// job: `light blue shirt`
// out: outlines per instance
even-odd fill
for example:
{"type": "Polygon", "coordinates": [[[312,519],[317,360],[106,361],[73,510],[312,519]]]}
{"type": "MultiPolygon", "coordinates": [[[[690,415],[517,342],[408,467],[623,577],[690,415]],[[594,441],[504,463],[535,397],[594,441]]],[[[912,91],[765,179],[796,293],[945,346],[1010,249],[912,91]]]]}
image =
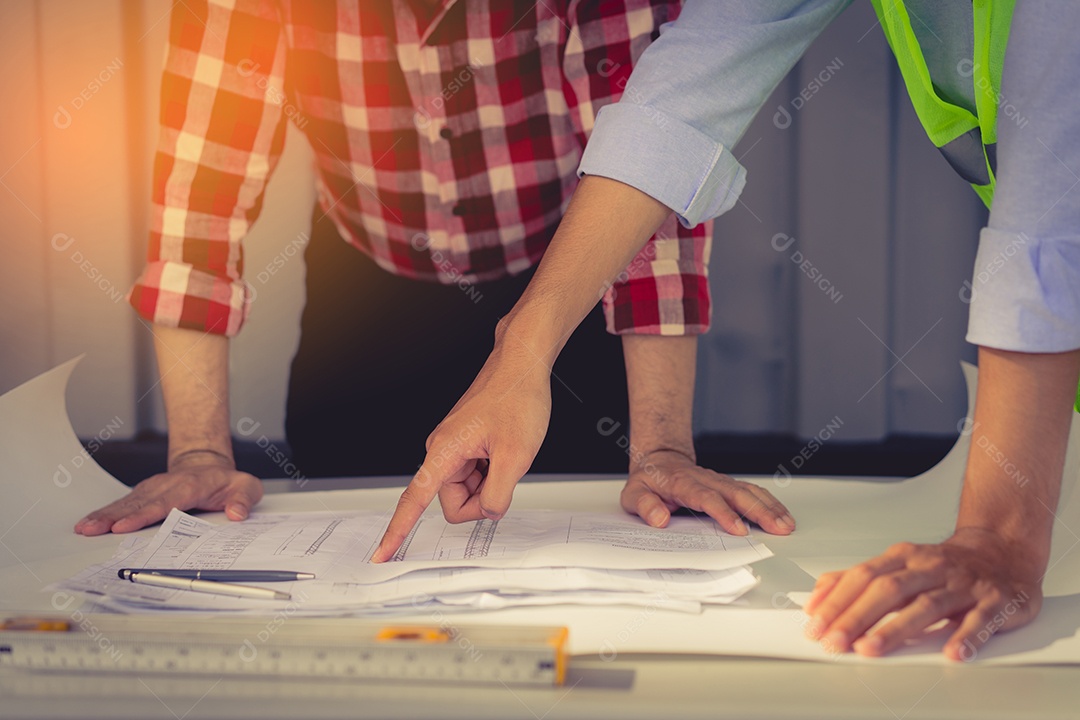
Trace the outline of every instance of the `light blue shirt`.
{"type": "MultiPolygon", "coordinates": [[[[643,191],[674,210],[684,225],[691,226],[731,209],[746,183],[746,171],[730,153],[768,97],[823,29],[853,0],[772,0],[768,3],[727,0],[688,0],[678,20],[667,25],[638,62],[620,102],[601,109],[578,171],[615,179],[643,191]]],[[[1075,75],[1080,59],[1080,3],[1025,0],[1015,10],[1004,67],[998,117],[997,182],[989,224],[982,232],[968,298],[971,302],[968,342],[1012,351],[1057,352],[1080,348],[1080,88],[1075,75]]],[[[935,3],[913,3],[921,7],[920,19],[943,34],[956,24],[955,13],[934,13],[935,3]]],[[[968,93],[958,80],[954,94],[968,93]]]]}

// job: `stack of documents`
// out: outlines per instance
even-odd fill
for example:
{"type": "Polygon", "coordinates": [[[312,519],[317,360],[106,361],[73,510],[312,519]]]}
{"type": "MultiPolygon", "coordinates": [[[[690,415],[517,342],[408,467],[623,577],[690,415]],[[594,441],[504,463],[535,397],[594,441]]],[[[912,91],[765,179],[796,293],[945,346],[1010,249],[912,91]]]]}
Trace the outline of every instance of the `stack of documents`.
{"type": "Polygon", "coordinates": [[[753,538],[726,534],[709,518],[677,517],[664,529],[650,528],[638,518],[620,514],[549,511],[511,511],[501,520],[452,525],[432,512],[423,517],[391,562],[375,565],[369,561],[388,522],[385,512],[254,514],[245,522],[216,525],[174,509],[153,539],[127,538],[110,561],[87,569],[54,588],[89,593],[102,607],[121,612],[168,610],[257,613],[285,610],[298,615],[378,615],[487,610],[530,605],[635,605],[699,613],[704,605],[732,603],[759,582],[747,565],[773,555],[753,538]],[[315,574],[315,579],[272,583],[245,583],[289,593],[291,600],[239,598],[131,583],[118,577],[119,568],[246,570],[285,570],[315,574]]]}

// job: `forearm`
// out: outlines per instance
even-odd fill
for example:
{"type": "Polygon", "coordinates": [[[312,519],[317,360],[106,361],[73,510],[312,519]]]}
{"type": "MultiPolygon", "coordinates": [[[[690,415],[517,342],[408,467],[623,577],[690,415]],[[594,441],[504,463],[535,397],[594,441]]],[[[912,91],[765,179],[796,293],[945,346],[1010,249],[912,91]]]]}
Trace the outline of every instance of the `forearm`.
{"type": "Polygon", "coordinates": [[[995,533],[1020,551],[1019,555],[1032,581],[1040,579],[1048,562],[1051,535],[1060,489],[1071,420],[1071,410],[1080,372],[1080,351],[1050,354],[1035,354],[1001,351],[982,347],[979,351],[979,379],[971,439],[971,444],[957,525],[958,529],[979,529],[995,533]]]}
{"type": "Polygon", "coordinates": [[[696,359],[697,336],[666,337],[651,335],[623,335],[622,340],[626,367],[630,417],[630,440],[635,452],[631,454],[631,465],[651,453],[666,450],[681,453],[695,462],[692,427],[692,415],[696,359]]]}
{"type": "Polygon", "coordinates": [[[244,520],[263,495],[262,483],[252,475],[236,471],[231,448],[227,387],[228,342],[225,337],[189,330],[154,325],[155,345],[169,429],[168,469],[137,484],[128,495],[89,514],[76,524],[75,532],[86,535],[131,532],[163,520],[173,508],[224,511],[229,520],[244,520]]]}
{"type": "Polygon", "coordinates": [[[666,527],[675,508],[684,507],[712,518],[727,532],[742,536],[749,532],[743,518],[757,524],[769,533],[788,535],[796,525],[787,508],[765,489],[698,467],[693,443],[692,422],[697,336],[668,337],[639,335],[623,336],[630,409],[629,477],[620,498],[624,510],[638,515],[653,527],[666,527]]]}
{"type": "Polygon", "coordinates": [[[216,455],[221,462],[233,463],[228,400],[228,338],[192,330],[155,326],[155,346],[169,431],[169,467],[176,461],[202,456],[210,460],[216,455]]]}
{"type": "Polygon", "coordinates": [[[602,288],[624,269],[672,211],[644,193],[622,183],[602,177],[589,176],[583,179],[576,190],[565,215],[534,276],[521,298],[500,325],[500,344],[509,338],[526,345],[530,352],[550,365],[561,350],[568,337],[598,300],[602,288]]]}

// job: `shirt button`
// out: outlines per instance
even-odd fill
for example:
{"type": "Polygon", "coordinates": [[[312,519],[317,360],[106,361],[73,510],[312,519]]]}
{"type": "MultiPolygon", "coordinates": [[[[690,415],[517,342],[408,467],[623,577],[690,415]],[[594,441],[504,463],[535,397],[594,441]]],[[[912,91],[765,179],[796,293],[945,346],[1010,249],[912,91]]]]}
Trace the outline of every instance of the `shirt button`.
{"type": "Polygon", "coordinates": [[[459,217],[465,215],[466,209],[464,203],[457,203],[452,209],[452,214],[459,217]]]}
{"type": "Polygon", "coordinates": [[[441,138],[448,140],[453,137],[453,131],[448,127],[443,126],[439,133],[441,138]]]}

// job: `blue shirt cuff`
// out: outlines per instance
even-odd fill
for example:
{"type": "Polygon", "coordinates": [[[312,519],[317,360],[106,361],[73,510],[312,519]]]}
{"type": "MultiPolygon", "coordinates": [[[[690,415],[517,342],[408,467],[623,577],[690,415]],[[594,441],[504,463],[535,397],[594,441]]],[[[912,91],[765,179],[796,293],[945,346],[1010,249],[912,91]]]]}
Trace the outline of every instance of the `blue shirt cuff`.
{"type": "Polygon", "coordinates": [[[722,214],[734,206],[746,183],[746,170],[726,148],[696,129],[652,107],[634,104],[625,101],[601,108],[578,169],[578,175],[598,175],[623,182],[647,194],[672,209],[684,226],[691,227],[722,214]]]}
{"type": "Polygon", "coordinates": [[[1009,351],[1043,353],[1064,352],[1080,348],[1080,236],[1044,238],[986,228],[982,231],[972,281],[961,290],[960,297],[971,304],[967,340],[973,344],[1009,351]]]}

